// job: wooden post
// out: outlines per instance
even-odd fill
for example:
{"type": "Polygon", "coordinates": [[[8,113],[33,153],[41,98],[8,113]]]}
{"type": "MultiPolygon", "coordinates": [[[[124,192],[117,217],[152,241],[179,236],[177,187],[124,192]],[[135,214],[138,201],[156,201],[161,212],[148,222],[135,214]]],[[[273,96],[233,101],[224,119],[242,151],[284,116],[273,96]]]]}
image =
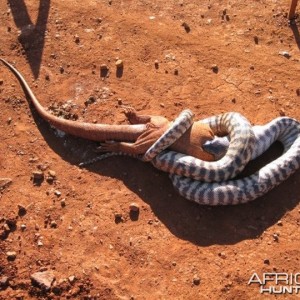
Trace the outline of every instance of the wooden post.
{"type": "Polygon", "coordinates": [[[295,16],[295,12],[297,5],[298,0],[291,0],[291,4],[289,12],[288,17],[290,20],[294,18],[295,16]]]}

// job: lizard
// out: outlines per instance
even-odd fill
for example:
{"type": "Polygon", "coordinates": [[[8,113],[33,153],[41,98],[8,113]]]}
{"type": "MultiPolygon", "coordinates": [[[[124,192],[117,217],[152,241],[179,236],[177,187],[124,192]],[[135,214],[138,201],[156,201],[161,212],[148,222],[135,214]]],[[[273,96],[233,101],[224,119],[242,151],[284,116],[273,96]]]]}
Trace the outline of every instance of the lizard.
{"type": "MultiPolygon", "coordinates": [[[[15,75],[36,110],[41,117],[54,127],[68,134],[89,140],[100,142],[100,146],[96,149],[101,152],[120,152],[132,155],[144,154],[172,124],[167,118],[161,116],[141,115],[136,112],[133,108],[128,108],[123,111],[130,124],[119,125],[109,124],[98,124],[69,120],[58,117],[48,112],[41,104],[38,100],[27,82],[19,71],[5,60],[0,58],[1,62],[15,75]]],[[[194,122],[192,126],[175,142],[168,148],[174,151],[189,155],[202,160],[211,161],[215,161],[215,155],[204,150],[202,146],[207,142],[214,140],[214,135],[209,125],[198,122],[194,122]]]]}

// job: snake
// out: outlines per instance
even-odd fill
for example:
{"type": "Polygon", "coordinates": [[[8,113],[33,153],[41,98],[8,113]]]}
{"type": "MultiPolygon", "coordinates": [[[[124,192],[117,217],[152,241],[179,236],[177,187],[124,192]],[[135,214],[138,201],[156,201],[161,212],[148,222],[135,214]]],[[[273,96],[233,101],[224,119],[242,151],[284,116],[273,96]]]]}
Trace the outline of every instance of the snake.
{"type": "MultiPolygon", "coordinates": [[[[226,113],[221,115],[212,117],[202,120],[202,122],[210,125],[214,133],[223,133],[226,123],[229,135],[222,138],[217,138],[211,143],[222,144],[226,148],[228,144],[228,149],[224,157],[215,162],[206,162],[172,151],[163,151],[152,158],[151,163],[157,168],[170,173],[170,177],[176,191],[181,195],[187,199],[202,205],[233,205],[245,203],[254,200],[263,195],[285,180],[297,170],[299,169],[300,163],[300,124],[297,120],[287,117],[279,117],[262,126],[254,126],[249,130],[249,123],[246,118],[236,113],[226,113]],[[234,179],[235,176],[245,167],[249,160],[254,160],[268,149],[275,141],[281,142],[284,149],[282,155],[253,174],[241,179],[234,179]],[[233,162],[234,163],[224,168],[221,167],[223,161],[233,162]],[[244,144],[243,138],[249,141],[248,145],[244,144]],[[244,131],[240,131],[239,128],[248,128],[244,131]],[[232,125],[238,123],[236,127],[232,125]]],[[[160,139],[168,138],[167,132],[160,139]]],[[[176,127],[173,128],[173,135],[176,135],[176,127]]],[[[160,145],[158,140],[158,145],[153,145],[154,148],[160,145]]]]}
{"type": "MultiPolygon", "coordinates": [[[[200,121],[209,125],[217,137],[202,147],[213,153],[219,152],[220,159],[213,162],[208,162],[166,149],[183,134],[193,123],[193,113],[189,110],[184,110],[175,120],[173,124],[147,151],[143,156],[134,156],[143,161],[150,161],[156,168],[169,173],[170,178],[176,191],[185,198],[202,205],[233,205],[245,203],[254,200],[263,195],[284,181],[300,167],[300,124],[297,120],[287,117],[280,117],[273,120],[264,125],[251,126],[250,122],[241,114],[234,112],[226,113],[204,119],[200,121]],[[275,141],[281,142],[284,149],[282,155],[253,174],[240,179],[235,178],[245,167],[250,160],[254,160],[266,151],[275,141]]],[[[97,159],[101,159],[115,155],[122,155],[122,153],[107,153],[97,159]]]]}

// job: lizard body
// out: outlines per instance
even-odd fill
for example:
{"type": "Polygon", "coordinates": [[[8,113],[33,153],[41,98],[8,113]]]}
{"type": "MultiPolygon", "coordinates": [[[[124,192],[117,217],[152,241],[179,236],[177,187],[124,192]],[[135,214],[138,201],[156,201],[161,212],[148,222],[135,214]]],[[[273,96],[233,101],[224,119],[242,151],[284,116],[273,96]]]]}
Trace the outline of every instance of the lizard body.
{"type": "MultiPolygon", "coordinates": [[[[0,58],[4,65],[8,67],[17,78],[28,95],[39,115],[53,126],[58,129],[75,136],[90,140],[102,142],[99,151],[104,152],[108,151],[115,152],[120,152],[137,155],[145,153],[152,144],[169,128],[172,123],[166,118],[159,116],[150,116],[138,115],[137,112],[130,108],[124,111],[125,114],[131,124],[129,125],[119,125],[97,124],[68,120],[57,117],[48,112],[39,102],[28,84],[19,71],[3,59],[0,58]],[[118,141],[113,143],[106,141],[110,140],[118,141]]],[[[191,128],[171,146],[170,149],[184,154],[190,155],[203,160],[211,161],[215,159],[213,155],[203,150],[202,146],[205,142],[213,140],[214,135],[211,129],[208,125],[195,121],[191,128]]]]}

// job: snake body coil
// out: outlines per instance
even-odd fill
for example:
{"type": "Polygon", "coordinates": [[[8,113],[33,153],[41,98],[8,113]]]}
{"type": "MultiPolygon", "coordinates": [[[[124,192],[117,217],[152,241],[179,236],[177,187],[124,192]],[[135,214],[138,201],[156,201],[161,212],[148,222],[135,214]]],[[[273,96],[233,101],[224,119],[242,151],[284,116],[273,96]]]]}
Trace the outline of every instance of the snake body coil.
{"type": "MultiPolygon", "coordinates": [[[[235,113],[228,113],[216,117],[212,117],[202,121],[208,123],[216,134],[224,134],[224,131],[228,131],[229,135],[230,143],[229,149],[224,157],[218,161],[214,162],[206,162],[181,154],[171,151],[162,152],[153,158],[151,162],[157,168],[170,173],[170,177],[176,190],[183,196],[188,199],[204,205],[230,205],[244,203],[255,199],[263,195],[286,179],[300,167],[300,123],[292,118],[282,117],[274,120],[263,126],[255,126],[251,128],[248,121],[240,115],[235,113]],[[269,148],[276,140],[280,141],[284,147],[284,153],[279,158],[268,164],[252,175],[242,179],[236,179],[226,180],[234,177],[242,170],[250,159],[255,159],[269,148]]],[[[176,127],[175,125],[173,135],[176,135],[176,127]]]]}

